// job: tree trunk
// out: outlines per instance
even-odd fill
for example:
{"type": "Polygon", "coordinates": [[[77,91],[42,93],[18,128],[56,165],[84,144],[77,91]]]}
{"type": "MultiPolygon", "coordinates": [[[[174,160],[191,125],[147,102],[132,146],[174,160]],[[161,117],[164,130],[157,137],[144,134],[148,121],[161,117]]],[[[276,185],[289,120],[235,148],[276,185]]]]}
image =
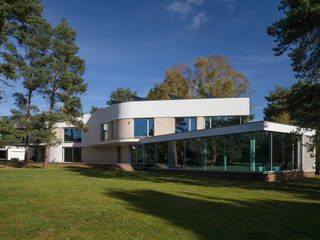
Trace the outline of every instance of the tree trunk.
{"type": "MultiPolygon", "coordinates": [[[[29,145],[30,133],[30,129],[29,125],[28,126],[27,124],[25,131],[25,155],[23,163],[23,167],[27,167],[29,159],[29,145]]],[[[29,89],[27,104],[27,117],[26,119],[28,123],[29,124],[30,120],[31,102],[32,95],[32,91],[30,90],[29,89]]]]}
{"type": "MultiPolygon", "coordinates": [[[[54,77],[54,83],[52,91],[52,94],[50,98],[50,113],[53,113],[55,101],[56,89],[56,79],[58,75],[58,70],[56,69],[55,73],[53,79],[54,77]]],[[[44,161],[43,164],[43,168],[47,168],[49,161],[49,156],[50,150],[49,146],[46,146],[45,151],[44,161]]],[[[51,130],[52,126],[50,125],[52,125],[49,121],[48,125],[48,129],[51,130]]]]}
{"type": "Polygon", "coordinates": [[[47,168],[48,164],[49,156],[49,146],[46,146],[45,149],[44,160],[43,164],[43,168],[47,168]]]}

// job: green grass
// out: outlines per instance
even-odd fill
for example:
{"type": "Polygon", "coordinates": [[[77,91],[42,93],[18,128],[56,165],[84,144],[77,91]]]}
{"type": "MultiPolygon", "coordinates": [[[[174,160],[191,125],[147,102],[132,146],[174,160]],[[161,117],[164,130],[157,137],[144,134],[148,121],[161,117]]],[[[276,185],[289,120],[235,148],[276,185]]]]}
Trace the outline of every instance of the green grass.
{"type": "Polygon", "coordinates": [[[84,166],[64,165],[52,165],[49,170],[33,169],[20,169],[0,168],[0,239],[57,239],[61,240],[68,239],[120,239],[166,239],[278,239],[319,239],[320,233],[320,177],[294,181],[271,183],[252,182],[199,177],[192,177],[151,172],[127,172],[105,171],[89,168],[84,166]]]}

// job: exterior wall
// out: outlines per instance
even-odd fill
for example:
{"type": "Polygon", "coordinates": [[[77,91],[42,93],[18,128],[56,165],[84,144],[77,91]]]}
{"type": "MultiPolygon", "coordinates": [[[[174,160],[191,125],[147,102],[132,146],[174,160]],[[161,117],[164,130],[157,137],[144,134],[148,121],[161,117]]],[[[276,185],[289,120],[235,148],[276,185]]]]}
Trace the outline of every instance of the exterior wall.
{"type": "Polygon", "coordinates": [[[127,139],[134,138],[134,120],[132,119],[120,119],[122,120],[117,120],[113,121],[113,125],[112,129],[113,133],[113,138],[111,139],[127,139]]]}
{"type": "MultiPolygon", "coordinates": [[[[169,119],[174,122],[174,117],[188,117],[211,116],[240,116],[249,115],[249,111],[250,107],[249,98],[221,98],[217,99],[193,99],[171,100],[143,101],[137,101],[114,104],[107,108],[98,111],[92,114],[86,114],[83,118],[84,123],[91,129],[87,132],[82,134],[82,146],[91,146],[101,144],[100,138],[101,130],[101,124],[112,121],[114,122],[113,129],[123,129],[117,126],[126,125],[126,120],[137,118],[159,118],[169,119]],[[124,122],[119,120],[125,120],[124,122]]],[[[132,138],[133,134],[133,124],[128,126],[119,132],[114,131],[113,139],[126,139],[126,135],[132,138]]],[[[166,129],[165,127],[158,129],[157,131],[157,123],[155,123],[155,135],[160,135],[174,133],[174,123],[166,123],[172,127],[166,129]]],[[[67,124],[61,123],[56,127],[67,127],[67,124]]],[[[158,125],[167,124],[159,120],[158,125]]]]}
{"type": "Polygon", "coordinates": [[[301,153],[302,159],[302,171],[307,172],[315,172],[315,163],[316,161],[315,156],[315,152],[310,151],[309,146],[311,143],[311,137],[307,136],[304,135],[302,138],[302,155],[301,153]]]}
{"type": "Polygon", "coordinates": [[[199,130],[205,129],[205,117],[197,117],[196,122],[196,129],[199,130]]]}
{"type": "Polygon", "coordinates": [[[62,128],[55,128],[54,131],[57,139],[59,139],[63,140],[64,138],[64,129],[62,128]]]}
{"type": "Polygon", "coordinates": [[[130,154],[129,145],[122,145],[121,148],[121,163],[130,163],[130,154]]]}
{"type": "Polygon", "coordinates": [[[154,121],[154,135],[156,136],[160,135],[171,134],[175,133],[175,118],[155,118],[154,121]]]}
{"type": "Polygon", "coordinates": [[[12,146],[7,149],[7,156],[8,160],[15,159],[24,160],[25,154],[25,148],[23,147],[18,147],[12,146]]]}
{"type": "Polygon", "coordinates": [[[107,163],[116,163],[118,162],[117,147],[115,146],[113,147],[86,147],[82,148],[82,161],[85,162],[89,162],[96,163],[100,162],[107,163]]]}

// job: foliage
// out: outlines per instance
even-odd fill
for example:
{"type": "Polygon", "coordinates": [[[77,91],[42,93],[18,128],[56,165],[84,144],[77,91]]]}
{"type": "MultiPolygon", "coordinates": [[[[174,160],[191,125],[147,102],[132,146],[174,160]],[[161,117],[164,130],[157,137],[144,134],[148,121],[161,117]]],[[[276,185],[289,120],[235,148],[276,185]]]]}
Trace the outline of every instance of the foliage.
{"type": "Polygon", "coordinates": [[[19,55],[17,47],[23,42],[23,34],[22,34],[25,30],[25,28],[37,18],[41,16],[42,9],[41,0],[0,0],[0,100],[3,100],[5,96],[5,87],[10,86],[9,80],[15,80],[19,78],[19,74],[17,73],[17,69],[19,65],[19,55]]]}
{"type": "Polygon", "coordinates": [[[292,62],[293,70],[297,73],[297,77],[302,78],[306,78],[314,80],[320,80],[320,2],[317,0],[282,0],[278,9],[284,13],[284,17],[274,22],[268,29],[268,34],[274,37],[277,46],[273,49],[276,55],[278,56],[288,52],[292,62]]]}
{"type": "Polygon", "coordinates": [[[148,96],[149,99],[157,100],[158,99],[169,99],[168,93],[179,97],[186,98],[190,98],[191,96],[190,91],[191,93],[191,70],[189,66],[184,64],[180,64],[176,66],[175,66],[170,69],[167,70],[165,78],[162,84],[155,84],[155,86],[149,91],[148,96]]]}
{"type": "Polygon", "coordinates": [[[300,126],[307,128],[313,128],[320,129],[320,116],[319,112],[320,106],[320,83],[313,83],[310,81],[298,81],[298,83],[294,84],[291,89],[290,93],[287,98],[287,107],[291,118],[298,122],[300,126]]]}
{"type": "Polygon", "coordinates": [[[99,107],[93,106],[91,106],[90,114],[91,112],[91,114],[96,112],[102,109],[104,109],[99,107]]]}
{"type": "Polygon", "coordinates": [[[137,96],[137,92],[132,90],[128,88],[126,89],[121,87],[111,92],[109,99],[106,104],[111,105],[113,101],[118,102],[125,102],[133,100],[133,97],[137,96]]]}
{"type": "Polygon", "coordinates": [[[0,148],[13,145],[21,142],[23,137],[23,131],[17,128],[13,121],[9,119],[0,119],[0,148]]]}
{"type": "Polygon", "coordinates": [[[218,97],[231,97],[250,96],[252,91],[248,80],[246,76],[240,72],[236,72],[232,66],[231,59],[227,57],[221,56],[213,56],[209,57],[201,57],[196,60],[194,65],[195,67],[193,82],[195,90],[196,95],[201,96],[205,96],[205,94],[209,94],[218,97]]]}
{"type": "Polygon", "coordinates": [[[33,129],[34,129],[33,125],[35,124],[34,118],[38,111],[37,107],[33,105],[33,97],[36,91],[41,85],[44,80],[47,76],[47,67],[46,69],[47,59],[43,56],[45,56],[50,44],[50,26],[42,16],[29,16],[29,21],[20,32],[17,32],[21,38],[21,46],[24,48],[19,53],[18,69],[19,77],[23,79],[23,89],[14,95],[16,101],[15,103],[18,109],[12,111],[15,119],[20,123],[17,124],[25,130],[25,154],[24,167],[27,164],[29,155],[28,153],[30,137],[34,134],[33,129]]]}
{"type": "Polygon", "coordinates": [[[252,92],[249,81],[245,75],[240,72],[235,71],[229,58],[222,56],[212,56],[210,57],[201,57],[195,60],[193,72],[188,65],[180,64],[172,68],[167,70],[165,79],[162,84],[157,84],[149,91],[148,98],[151,99],[169,99],[168,94],[176,95],[177,97],[188,98],[194,97],[195,98],[206,97],[210,95],[217,97],[232,97],[249,96],[252,92]]]}
{"type": "Polygon", "coordinates": [[[291,120],[287,108],[287,98],[290,92],[290,89],[278,86],[275,86],[275,88],[273,91],[269,91],[269,96],[266,96],[265,98],[267,102],[267,106],[264,110],[264,115],[265,115],[264,119],[267,121],[280,122],[278,123],[289,124],[294,124],[294,121],[291,120]]]}

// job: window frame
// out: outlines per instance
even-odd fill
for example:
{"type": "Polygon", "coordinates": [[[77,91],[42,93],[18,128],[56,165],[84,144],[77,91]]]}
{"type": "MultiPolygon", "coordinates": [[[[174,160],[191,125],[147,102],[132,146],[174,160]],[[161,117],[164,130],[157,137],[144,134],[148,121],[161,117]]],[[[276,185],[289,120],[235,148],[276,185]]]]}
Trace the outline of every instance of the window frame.
{"type": "Polygon", "coordinates": [[[133,128],[134,132],[134,136],[135,138],[148,137],[154,136],[154,129],[155,125],[154,124],[154,118],[135,118],[134,120],[134,124],[133,128]],[[146,120],[146,135],[141,135],[143,136],[136,135],[136,120],[146,120]],[[152,128],[153,132],[151,134],[151,130],[150,125],[151,127],[150,121],[152,121],[153,122],[152,124],[152,128]]]}
{"type": "Polygon", "coordinates": [[[175,133],[179,133],[186,132],[196,131],[197,129],[197,118],[195,117],[175,117],[175,133]],[[178,118],[183,118],[185,122],[185,119],[188,119],[188,123],[187,121],[188,126],[188,130],[186,131],[177,132],[177,119],[180,119],[178,118]],[[192,129],[192,120],[194,120],[194,129],[192,129]]]}
{"type": "Polygon", "coordinates": [[[63,133],[63,142],[68,143],[81,143],[82,141],[82,130],[80,128],[70,127],[66,127],[68,128],[63,128],[64,132],[63,133]],[[71,130],[71,136],[73,140],[66,140],[66,130],[71,130]],[[75,140],[75,133],[74,135],[73,131],[76,130],[80,132],[80,138],[79,140],[75,140]]]}

